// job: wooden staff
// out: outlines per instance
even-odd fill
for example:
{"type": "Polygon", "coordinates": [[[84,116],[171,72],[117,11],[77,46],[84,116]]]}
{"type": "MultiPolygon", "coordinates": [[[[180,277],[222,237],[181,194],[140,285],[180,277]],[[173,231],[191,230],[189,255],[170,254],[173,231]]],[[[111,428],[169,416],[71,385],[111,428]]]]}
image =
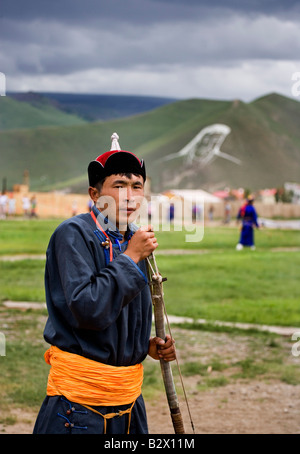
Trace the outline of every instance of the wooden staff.
{"type": "MultiPolygon", "coordinates": [[[[163,290],[163,283],[166,279],[161,276],[158,270],[155,259],[153,252],[147,260],[148,270],[148,274],[150,285],[153,307],[154,305],[154,315],[156,336],[166,340],[165,327],[165,310],[163,290]],[[153,265],[152,267],[151,261],[153,265]]],[[[183,421],[176,392],[172,371],[170,363],[160,359],[160,363],[163,379],[172,421],[175,433],[178,434],[183,434],[185,433],[183,421]]]]}

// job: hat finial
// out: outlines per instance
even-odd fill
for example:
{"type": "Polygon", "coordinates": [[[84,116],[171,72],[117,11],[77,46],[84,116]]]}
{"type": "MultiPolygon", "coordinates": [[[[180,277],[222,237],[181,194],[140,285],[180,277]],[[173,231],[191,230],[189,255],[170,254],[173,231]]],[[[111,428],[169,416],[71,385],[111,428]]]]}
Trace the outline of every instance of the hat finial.
{"type": "Polygon", "coordinates": [[[115,132],[114,132],[111,137],[112,141],[111,150],[109,151],[116,150],[121,150],[120,146],[118,142],[119,137],[117,133],[115,132]]]}

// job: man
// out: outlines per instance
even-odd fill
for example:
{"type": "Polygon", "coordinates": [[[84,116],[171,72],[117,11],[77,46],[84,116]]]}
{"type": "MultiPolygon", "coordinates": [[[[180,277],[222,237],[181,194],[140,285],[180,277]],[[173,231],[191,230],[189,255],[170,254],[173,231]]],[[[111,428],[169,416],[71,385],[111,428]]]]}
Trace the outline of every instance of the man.
{"type": "Polygon", "coordinates": [[[4,219],[6,218],[7,210],[7,196],[5,192],[6,191],[2,191],[2,194],[0,196],[0,219],[4,219]]]}
{"type": "Polygon", "coordinates": [[[62,223],[53,234],[48,245],[45,278],[46,300],[49,314],[44,333],[45,340],[51,345],[44,358],[51,366],[47,387],[47,394],[36,421],[34,433],[78,433],[99,434],[148,433],[146,413],[141,388],[143,377],[142,362],[148,354],[155,359],[164,358],[167,362],[175,359],[174,341],[168,335],[166,340],[150,337],[152,318],[152,305],[144,259],[159,246],[150,225],[136,230],[129,220],[134,216],[140,199],[143,195],[146,176],[145,165],[134,154],[120,149],[117,136],[113,135],[112,149],[91,162],[88,167],[89,183],[89,193],[94,205],[90,213],[78,215],[62,223]]]}
{"type": "Polygon", "coordinates": [[[253,206],[254,199],[253,196],[248,196],[246,203],[240,209],[237,218],[238,220],[242,220],[242,225],[239,243],[237,244],[236,249],[238,250],[242,250],[244,246],[249,247],[253,250],[255,250],[254,237],[254,233],[253,228],[254,226],[259,227],[257,220],[257,214],[255,209],[253,206]]]}

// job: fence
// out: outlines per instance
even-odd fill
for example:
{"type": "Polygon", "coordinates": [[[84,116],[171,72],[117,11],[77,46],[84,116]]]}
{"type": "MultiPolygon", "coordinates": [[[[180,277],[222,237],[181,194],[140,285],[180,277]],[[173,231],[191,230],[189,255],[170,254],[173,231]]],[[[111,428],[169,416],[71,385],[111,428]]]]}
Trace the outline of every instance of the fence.
{"type": "MultiPolygon", "coordinates": [[[[24,215],[23,203],[24,195],[30,200],[34,195],[36,199],[36,213],[39,218],[67,218],[75,214],[83,213],[88,211],[88,204],[90,200],[88,195],[78,194],[64,194],[56,192],[30,192],[26,193],[20,192],[15,192],[8,195],[8,201],[11,196],[15,199],[15,214],[20,216],[24,215]]],[[[267,218],[300,219],[300,204],[277,203],[271,204],[267,204],[259,202],[255,202],[255,207],[259,216],[267,218]]],[[[210,215],[215,219],[221,219],[225,218],[225,202],[221,201],[218,203],[212,203],[204,201],[203,206],[204,214],[204,218],[208,219],[210,215]]],[[[239,201],[232,201],[230,204],[230,211],[231,219],[235,218],[242,203],[239,201]]],[[[163,203],[167,205],[175,199],[165,200],[163,203]]],[[[162,213],[166,213],[166,210],[161,210],[162,213]]]]}

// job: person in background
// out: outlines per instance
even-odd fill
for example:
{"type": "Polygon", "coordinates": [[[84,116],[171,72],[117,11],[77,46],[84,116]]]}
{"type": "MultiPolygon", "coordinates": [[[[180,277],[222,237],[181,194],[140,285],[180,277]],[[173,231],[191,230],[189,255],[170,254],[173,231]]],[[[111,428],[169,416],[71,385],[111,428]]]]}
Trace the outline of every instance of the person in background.
{"type": "Polygon", "coordinates": [[[7,196],[5,191],[4,190],[0,196],[0,219],[4,219],[6,218],[7,210],[7,196]]]}
{"type": "Polygon", "coordinates": [[[14,216],[16,213],[16,201],[14,197],[14,194],[11,192],[9,196],[8,205],[8,215],[10,216],[14,216]]]}
{"type": "Polygon", "coordinates": [[[23,199],[22,197],[22,204],[24,216],[27,217],[29,216],[30,205],[30,201],[28,196],[27,195],[24,195],[23,199]]]}
{"type": "Polygon", "coordinates": [[[254,227],[259,228],[259,225],[257,219],[257,214],[255,209],[253,205],[254,201],[253,196],[249,195],[246,202],[240,209],[237,216],[237,220],[242,222],[242,224],[239,242],[236,247],[237,250],[242,250],[245,246],[250,248],[251,250],[255,250],[254,237],[254,227]]]}
{"type": "Polygon", "coordinates": [[[224,222],[225,224],[229,224],[231,219],[231,206],[229,202],[230,201],[226,201],[225,205],[225,209],[224,222]]]}
{"type": "Polygon", "coordinates": [[[210,205],[208,212],[209,220],[212,221],[213,221],[214,213],[214,209],[213,205],[210,205]]]}
{"type": "Polygon", "coordinates": [[[37,205],[37,200],[35,195],[33,195],[30,200],[31,210],[30,217],[35,218],[37,217],[37,211],[36,213],[37,205]]]}

